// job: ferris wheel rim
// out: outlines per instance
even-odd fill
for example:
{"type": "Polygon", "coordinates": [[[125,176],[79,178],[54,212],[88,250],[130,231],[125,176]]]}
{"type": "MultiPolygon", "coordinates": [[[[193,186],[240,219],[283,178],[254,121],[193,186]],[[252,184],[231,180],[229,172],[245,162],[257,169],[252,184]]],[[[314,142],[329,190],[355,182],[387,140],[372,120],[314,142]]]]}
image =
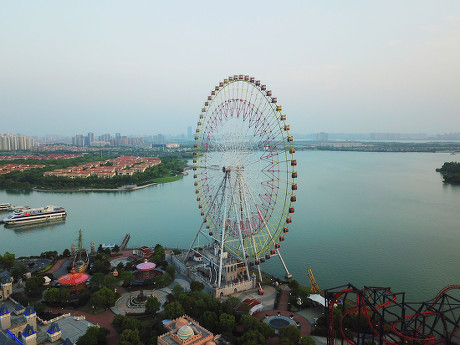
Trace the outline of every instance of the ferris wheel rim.
{"type": "MultiPolygon", "coordinates": [[[[285,236],[279,236],[282,232],[286,233],[288,225],[291,221],[290,214],[293,209],[293,189],[286,188],[296,185],[293,180],[298,175],[289,164],[295,161],[292,156],[295,151],[291,146],[292,138],[289,134],[289,126],[285,124],[286,116],[281,113],[281,106],[277,105],[277,98],[272,96],[271,91],[266,91],[266,86],[257,81],[252,77],[240,75],[235,75],[219,83],[208,97],[203,108],[197,125],[194,149],[194,163],[198,163],[193,170],[201,172],[199,182],[195,181],[197,200],[201,209],[207,210],[207,214],[202,210],[201,214],[206,222],[211,208],[210,204],[212,197],[211,193],[217,189],[211,183],[216,183],[216,178],[226,166],[215,166],[208,164],[213,162],[212,152],[213,144],[217,148],[216,152],[225,151],[222,142],[214,143],[212,136],[224,122],[229,120],[225,111],[231,112],[230,120],[240,116],[233,117],[233,113],[241,114],[243,121],[252,130],[253,138],[260,135],[260,140],[246,146],[247,152],[240,149],[236,142],[231,142],[226,148],[231,147],[235,149],[232,154],[240,154],[240,160],[249,156],[250,148],[262,154],[250,164],[240,169],[246,169],[254,165],[266,164],[258,173],[268,175],[261,183],[261,190],[266,189],[266,194],[261,193],[257,196],[267,204],[260,203],[261,208],[255,207],[256,211],[261,217],[259,226],[265,226],[270,239],[264,243],[254,244],[257,249],[253,251],[254,258],[261,256],[274,248],[278,249],[285,236]],[[223,89],[227,89],[229,93],[234,92],[228,87],[236,84],[246,84],[246,89],[242,91],[236,90],[236,98],[229,95],[220,98],[226,101],[217,103],[223,89]],[[281,188],[273,187],[275,176],[280,177],[276,183],[288,186],[281,188]],[[271,222],[269,230],[265,219],[266,215],[271,222]],[[284,168],[281,172],[276,170],[280,165],[284,168]],[[274,221],[270,219],[274,214],[278,219],[274,221]],[[253,108],[248,112],[248,104],[253,108]],[[272,159],[282,157],[282,161],[272,159]],[[225,107],[224,111],[216,111],[225,107]],[[248,100],[242,96],[248,96],[248,100]]],[[[249,232],[247,237],[255,237],[255,232],[249,232]]]]}

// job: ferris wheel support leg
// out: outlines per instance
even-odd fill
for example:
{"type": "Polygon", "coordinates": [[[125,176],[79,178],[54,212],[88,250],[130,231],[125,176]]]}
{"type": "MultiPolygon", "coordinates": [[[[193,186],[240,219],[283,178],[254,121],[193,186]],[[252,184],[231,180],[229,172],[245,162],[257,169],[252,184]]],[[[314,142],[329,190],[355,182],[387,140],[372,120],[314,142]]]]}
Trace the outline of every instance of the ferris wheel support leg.
{"type": "MultiPolygon", "coordinates": [[[[238,211],[236,214],[237,219],[237,223],[239,239],[241,248],[242,249],[243,259],[244,265],[245,263],[246,273],[249,281],[251,279],[250,277],[248,261],[246,255],[245,247],[242,233],[240,223],[241,223],[241,219],[238,214],[238,211]]],[[[233,206],[237,210],[237,206],[235,202],[234,192],[232,188],[233,206]]]]}
{"type": "MultiPolygon", "coordinates": [[[[190,252],[194,246],[196,241],[197,241],[199,235],[202,230],[205,223],[204,221],[203,221],[191,245],[188,250],[186,255],[184,259],[184,264],[186,263],[188,256],[190,253],[190,252]]],[[[219,193],[219,192],[224,184],[225,180],[225,176],[224,178],[221,182],[217,191],[211,203],[211,207],[215,202],[219,193]]],[[[205,219],[207,219],[209,212],[210,208],[209,208],[206,214],[205,219]]]]}
{"type": "Polygon", "coordinates": [[[285,263],[279,250],[280,249],[277,249],[277,253],[284,268],[286,272],[285,278],[286,277],[288,279],[292,278],[292,274],[289,272],[287,267],[285,263]]]}
{"type": "Polygon", "coordinates": [[[218,288],[222,287],[221,286],[222,275],[223,257],[224,252],[225,236],[225,231],[226,225],[228,197],[227,190],[227,182],[228,176],[226,173],[224,180],[224,209],[222,231],[221,239],[220,254],[219,266],[218,279],[218,288]]]}
{"type": "Polygon", "coordinates": [[[259,280],[262,284],[262,277],[260,265],[256,266],[258,267],[259,279],[259,280]]]}

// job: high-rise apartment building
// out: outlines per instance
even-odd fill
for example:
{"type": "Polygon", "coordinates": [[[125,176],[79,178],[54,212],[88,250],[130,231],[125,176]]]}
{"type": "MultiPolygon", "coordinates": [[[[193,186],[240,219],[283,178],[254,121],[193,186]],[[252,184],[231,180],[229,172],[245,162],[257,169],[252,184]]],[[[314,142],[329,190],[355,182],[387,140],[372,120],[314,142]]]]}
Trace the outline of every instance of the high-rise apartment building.
{"type": "Polygon", "coordinates": [[[88,146],[92,146],[92,144],[95,140],[95,136],[94,133],[90,132],[90,134],[89,132],[87,136],[88,140],[88,146]]]}
{"type": "Polygon", "coordinates": [[[26,136],[20,135],[22,136],[16,136],[9,133],[0,135],[0,151],[8,151],[27,150],[31,149],[35,143],[34,139],[26,136]]]}
{"type": "Polygon", "coordinates": [[[317,141],[321,142],[328,141],[328,133],[323,132],[319,132],[318,134],[317,132],[317,141]]]}

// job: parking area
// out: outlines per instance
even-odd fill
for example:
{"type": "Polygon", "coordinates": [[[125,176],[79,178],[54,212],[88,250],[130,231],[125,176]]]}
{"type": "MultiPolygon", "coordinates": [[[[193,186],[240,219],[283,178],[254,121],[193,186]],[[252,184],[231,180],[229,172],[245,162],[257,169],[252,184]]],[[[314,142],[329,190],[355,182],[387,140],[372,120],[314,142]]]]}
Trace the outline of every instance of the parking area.
{"type": "Polygon", "coordinates": [[[46,267],[51,263],[51,259],[46,259],[38,258],[36,259],[25,259],[17,260],[16,259],[15,264],[23,264],[27,266],[28,270],[32,273],[33,273],[42,269],[46,267]]]}

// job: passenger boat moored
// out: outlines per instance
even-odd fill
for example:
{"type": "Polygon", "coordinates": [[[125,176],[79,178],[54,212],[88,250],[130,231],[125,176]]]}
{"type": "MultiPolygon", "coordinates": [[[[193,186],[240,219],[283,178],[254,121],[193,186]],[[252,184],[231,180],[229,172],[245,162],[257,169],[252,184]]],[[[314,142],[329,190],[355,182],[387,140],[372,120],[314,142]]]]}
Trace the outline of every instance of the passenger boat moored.
{"type": "Polygon", "coordinates": [[[31,209],[15,211],[9,216],[3,219],[3,222],[8,225],[16,225],[30,223],[52,221],[52,220],[63,219],[66,217],[66,212],[64,208],[60,207],[52,206],[48,205],[48,206],[40,208],[31,209]]]}

